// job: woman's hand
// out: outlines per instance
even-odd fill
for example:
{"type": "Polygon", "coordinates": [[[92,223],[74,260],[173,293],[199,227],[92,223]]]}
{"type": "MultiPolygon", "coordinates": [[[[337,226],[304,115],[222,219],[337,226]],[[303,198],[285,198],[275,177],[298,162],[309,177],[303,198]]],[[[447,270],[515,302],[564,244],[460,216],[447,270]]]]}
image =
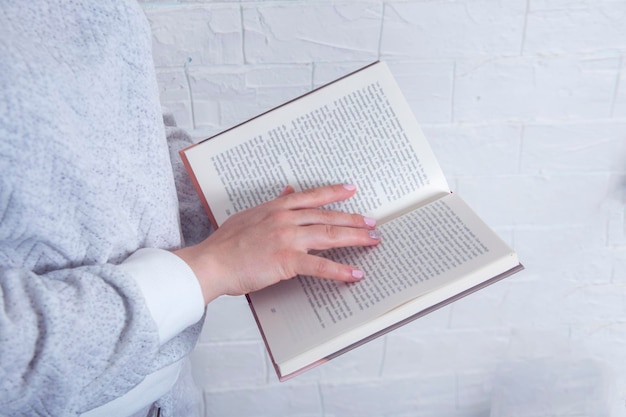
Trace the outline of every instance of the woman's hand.
{"type": "Polygon", "coordinates": [[[230,217],[223,225],[200,244],[175,251],[193,270],[200,283],[206,303],[221,295],[241,295],[264,288],[281,280],[289,279],[299,274],[350,282],[354,282],[363,278],[363,272],[353,266],[343,265],[309,253],[309,252],[337,247],[377,245],[381,238],[375,230],[375,220],[360,215],[327,210],[319,207],[352,197],[356,191],[354,185],[333,185],[296,192],[290,186],[276,199],[238,213],[230,217]]]}

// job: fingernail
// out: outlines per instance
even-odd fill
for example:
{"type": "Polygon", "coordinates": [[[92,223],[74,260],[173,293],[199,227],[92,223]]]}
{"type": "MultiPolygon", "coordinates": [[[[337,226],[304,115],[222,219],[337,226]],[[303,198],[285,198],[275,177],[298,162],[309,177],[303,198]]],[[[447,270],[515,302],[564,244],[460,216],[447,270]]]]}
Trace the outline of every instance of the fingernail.
{"type": "Polygon", "coordinates": [[[381,237],[381,233],[377,230],[372,230],[368,231],[370,238],[375,239],[380,239],[381,237]]]}
{"type": "Polygon", "coordinates": [[[376,220],[373,218],[368,217],[364,217],[364,221],[366,224],[367,225],[371,227],[375,227],[376,225],[376,220]]]}
{"type": "Polygon", "coordinates": [[[352,191],[356,189],[356,186],[353,184],[343,184],[344,188],[350,191],[352,191]]]}
{"type": "Polygon", "coordinates": [[[357,280],[360,280],[364,278],[364,274],[361,270],[355,269],[353,269],[352,272],[352,277],[357,280]]]}

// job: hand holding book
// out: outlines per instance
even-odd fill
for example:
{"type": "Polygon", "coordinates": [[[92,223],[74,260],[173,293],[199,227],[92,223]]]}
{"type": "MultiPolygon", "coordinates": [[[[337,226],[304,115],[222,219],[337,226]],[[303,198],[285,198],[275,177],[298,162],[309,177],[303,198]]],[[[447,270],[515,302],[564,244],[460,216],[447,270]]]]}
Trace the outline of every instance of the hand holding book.
{"type": "Polygon", "coordinates": [[[377,233],[372,233],[376,222],[361,215],[322,209],[318,208],[329,204],[346,200],[356,193],[354,185],[333,185],[296,192],[289,186],[278,198],[237,213],[231,217],[214,233],[198,245],[181,249],[174,252],[188,263],[200,281],[206,304],[221,295],[244,295],[298,275],[307,275],[347,282],[358,282],[363,276],[363,272],[354,266],[342,264],[329,259],[313,255],[308,252],[348,246],[372,246],[378,244],[380,240],[377,233]]]}

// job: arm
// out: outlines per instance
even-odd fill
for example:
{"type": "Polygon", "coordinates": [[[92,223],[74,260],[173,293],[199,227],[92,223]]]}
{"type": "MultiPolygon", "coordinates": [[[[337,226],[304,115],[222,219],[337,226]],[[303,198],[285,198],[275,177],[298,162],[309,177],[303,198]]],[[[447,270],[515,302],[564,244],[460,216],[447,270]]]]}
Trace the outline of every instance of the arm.
{"type": "Polygon", "coordinates": [[[184,263],[168,252],[156,250],[138,251],[120,266],[105,264],[60,270],[38,275],[31,271],[15,268],[0,268],[0,399],[0,409],[8,415],[48,415],[61,416],[88,410],[123,394],[141,382],[144,377],[157,369],[157,358],[161,344],[182,328],[198,320],[203,312],[203,303],[197,283],[184,263]],[[162,272],[157,276],[151,274],[162,290],[174,296],[167,305],[169,311],[159,313],[158,306],[163,306],[151,291],[141,292],[145,287],[135,269],[147,259],[162,272]]]}
{"type": "Polygon", "coordinates": [[[206,238],[211,228],[205,212],[178,155],[179,150],[192,144],[192,140],[185,130],[178,128],[172,114],[165,112],[163,116],[177,188],[181,214],[181,224],[184,237],[190,246],[174,252],[189,265],[196,275],[202,288],[206,303],[223,294],[240,295],[260,289],[283,279],[287,279],[299,274],[306,274],[346,281],[357,281],[364,273],[349,266],[336,264],[319,257],[307,254],[309,250],[319,250],[337,246],[372,245],[379,243],[379,235],[371,233],[375,226],[375,220],[356,215],[320,210],[321,206],[350,198],[356,191],[353,186],[341,186],[323,187],[298,193],[290,186],[275,200],[234,215],[218,230],[206,238]],[[294,243],[296,233],[307,238],[294,243]]]}

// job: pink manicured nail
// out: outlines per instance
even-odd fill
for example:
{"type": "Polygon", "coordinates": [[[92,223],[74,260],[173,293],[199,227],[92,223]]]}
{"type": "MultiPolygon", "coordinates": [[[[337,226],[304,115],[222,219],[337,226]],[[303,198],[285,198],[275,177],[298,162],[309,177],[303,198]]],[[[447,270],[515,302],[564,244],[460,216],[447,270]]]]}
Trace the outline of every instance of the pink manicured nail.
{"type": "Polygon", "coordinates": [[[361,271],[357,269],[353,269],[352,272],[352,277],[357,280],[359,280],[363,279],[364,275],[365,274],[361,271]]]}
{"type": "Polygon", "coordinates": [[[353,184],[343,184],[344,188],[350,191],[352,191],[356,189],[356,186],[353,184]]]}
{"type": "Polygon", "coordinates": [[[370,238],[375,239],[380,239],[382,235],[381,234],[378,230],[372,230],[368,231],[370,238]]]}
{"type": "Polygon", "coordinates": [[[368,217],[364,217],[364,221],[366,224],[367,225],[371,227],[375,227],[376,225],[376,220],[372,218],[368,217]]]}

